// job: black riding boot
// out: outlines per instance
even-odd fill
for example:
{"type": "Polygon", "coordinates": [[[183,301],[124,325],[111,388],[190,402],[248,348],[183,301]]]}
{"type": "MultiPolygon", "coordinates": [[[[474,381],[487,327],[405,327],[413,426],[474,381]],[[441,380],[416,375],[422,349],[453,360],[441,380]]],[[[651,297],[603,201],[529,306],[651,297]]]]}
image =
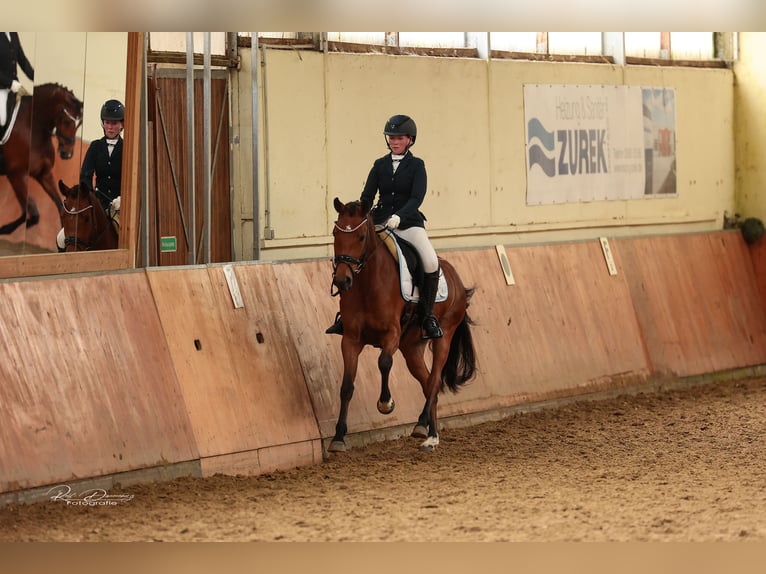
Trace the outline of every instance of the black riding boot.
{"type": "Polygon", "coordinates": [[[424,319],[422,323],[421,336],[422,339],[431,339],[443,337],[443,332],[436,317],[433,314],[433,308],[438,288],[439,274],[438,268],[437,271],[432,273],[428,273],[424,275],[423,287],[421,291],[421,302],[424,319]]]}
{"type": "Polygon", "coordinates": [[[330,327],[326,329],[325,334],[334,334],[343,335],[343,326],[342,317],[339,311],[336,315],[335,322],[330,327]]]}

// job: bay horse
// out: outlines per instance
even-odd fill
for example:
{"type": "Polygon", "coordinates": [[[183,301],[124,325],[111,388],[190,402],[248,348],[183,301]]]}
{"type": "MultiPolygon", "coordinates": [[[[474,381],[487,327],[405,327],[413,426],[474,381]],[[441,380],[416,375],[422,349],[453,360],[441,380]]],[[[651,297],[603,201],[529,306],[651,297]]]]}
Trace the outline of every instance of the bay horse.
{"type": "MultiPolygon", "coordinates": [[[[28,193],[29,176],[37,180],[59,209],[62,204],[52,174],[56,154],[52,140],[54,133],[58,141],[58,155],[63,160],[71,159],[74,153],[76,133],[82,121],[83,103],[67,88],[55,83],[45,83],[34,88],[34,95],[22,95],[14,125],[6,141],[0,148],[0,175],[6,175],[21,207],[21,215],[16,219],[0,227],[0,235],[10,234],[26,221],[26,226],[31,227],[39,222],[39,211],[35,201],[28,193]]],[[[9,112],[9,125],[12,116],[9,112]]]]}
{"type": "Polygon", "coordinates": [[[330,452],[346,451],[344,439],[347,429],[347,413],[353,393],[359,355],[367,344],[381,349],[377,364],[381,375],[381,389],[376,409],[383,414],[390,414],[396,407],[389,388],[389,375],[397,349],[404,356],[409,372],[420,382],[426,403],[410,436],[427,439],[419,445],[422,450],[432,452],[439,443],[437,410],[438,396],[445,387],[455,393],[475,375],[476,360],[467,308],[474,290],[465,288],[457,272],[447,260],[439,259],[448,287],[447,299],[434,305],[434,313],[439,320],[444,334],[441,338],[431,340],[432,362],[430,371],[425,360],[426,341],[420,338],[420,313],[411,309],[413,303],[405,301],[401,293],[399,267],[380,234],[390,233],[383,227],[375,229],[369,204],[356,201],[344,204],[336,197],[333,204],[339,215],[333,229],[334,251],[331,296],[340,295],[340,311],[344,322],[341,346],[344,367],[340,393],[340,410],[334,436],[328,448],[330,452]]]}
{"type": "Polygon", "coordinates": [[[118,245],[118,232],[112,218],[107,215],[93,190],[86,184],[81,183],[70,187],[66,186],[63,181],[59,180],[59,189],[64,198],[60,212],[64,233],[65,252],[92,250],[99,250],[116,249],[118,245]]]}

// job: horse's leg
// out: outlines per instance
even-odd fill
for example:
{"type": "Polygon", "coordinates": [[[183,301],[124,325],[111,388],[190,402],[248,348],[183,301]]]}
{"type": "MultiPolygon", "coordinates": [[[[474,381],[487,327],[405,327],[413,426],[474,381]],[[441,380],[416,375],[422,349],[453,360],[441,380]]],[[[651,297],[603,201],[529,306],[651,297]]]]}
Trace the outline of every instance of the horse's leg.
{"type": "Polygon", "coordinates": [[[399,347],[399,341],[401,333],[397,328],[391,328],[382,342],[381,346],[381,350],[378,361],[378,366],[381,376],[381,390],[377,405],[378,411],[382,414],[390,414],[395,409],[395,403],[391,395],[389,385],[389,379],[390,373],[393,363],[393,357],[399,347]]]}
{"type": "Polygon", "coordinates": [[[58,188],[55,182],[51,171],[44,171],[41,175],[34,177],[40,184],[56,205],[57,209],[60,211],[63,204],[58,188]]]}
{"type": "Polygon", "coordinates": [[[452,333],[445,332],[444,336],[438,339],[433,340],[433,361],[431,371],[427,383],[426,403],[421,414],[421,418],[425,417],[428,422],[428,435],[426,439],[420,446],[421,450],[431,452],[439,445],[437,406],[438,406],[438,396],[442,386],[441,381],[442,372],[448,356],[452,333]]]}
{"type": "Polygon", "coordinates": [[[393,362],[393,356],[384,350],[381,350],[378,361],[378,366],[381,376],[381,389],[379,398],[377,404],[377,410],[382,414],[388,415],[394,411],[395,403],[390,393],[389,382],[389,377],[393,362]]]}
{"type": "Polygon", "coordinates": [[[27,218],[27,205],[28,173],[22,173],[7,176],[16,196],[21,209],[21,215],[15,220],[0,227],[0,235],[10,234],[18,228],[27,218]]]}
{"type": "MultiPolygon", "coordinates": [[[[412,375],[420,384],[425,397],[428,398],[428,387],[429,371],[424,358],[424,353],[425,343],[419,339],[419,334],[417,340],[409,340],[407,344],[401,345],[400,349],[405,359],[408,370],[412,375]]],[[[417,438],[426,438],[428,435],[428,403],[426,403],[426,408],[423,409],[413,430],[411,436],[417,438]]]]}
{"type": "Polygon", "coordinates": [[[354,382],[357,371],[358,363],[358,358],[363,346],[359,341],[355,341],[344,335],[341,345],[342,354],[344,363],[344,369],[340,393],[340,407],[339,416],[336,425],[335,434],[328,448],[329,452],[341,452],[346,450],[344,439],[347,432],[347,421],[348,407],[354,392],[354,382]]]}
{"type": "Polygon", "coordinates": [[[29,227],[36,225],[39,221],[40,217],[38,208],[34,199],[32,196],[28,196],[27,205],[27,211],[26,226],[29,227]]]}

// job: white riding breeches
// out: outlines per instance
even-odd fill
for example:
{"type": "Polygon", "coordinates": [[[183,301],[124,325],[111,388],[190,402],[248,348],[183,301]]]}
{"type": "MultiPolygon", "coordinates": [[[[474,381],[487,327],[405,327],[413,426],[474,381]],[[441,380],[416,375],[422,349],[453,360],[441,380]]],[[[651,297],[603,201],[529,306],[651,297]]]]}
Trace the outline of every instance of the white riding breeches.
{"type": "Polygon", "coordinates": [[[0,89],[0,126],[4,126],[7,121],[7,107],[8,95],[10,91],[9,89],[0,89]]]}
{"type": "Polygon", "coordinates": [[[423,264],[424,273],[433,273],[439,270],[438,258],[435,250],[432,245],[424,228],[415,226],[404,229],[396,229],[393,233],[411,243],[419,253],[423,264]]]}

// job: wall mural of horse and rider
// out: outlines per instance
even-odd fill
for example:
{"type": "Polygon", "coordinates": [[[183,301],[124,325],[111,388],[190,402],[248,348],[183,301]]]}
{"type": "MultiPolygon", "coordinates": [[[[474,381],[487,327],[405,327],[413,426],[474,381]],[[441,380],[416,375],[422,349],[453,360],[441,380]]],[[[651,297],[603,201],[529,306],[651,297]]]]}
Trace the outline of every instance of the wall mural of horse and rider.
{"type": "Polygon", "coordinates": [[[10,116],[7,134],[2,137],[4,142],[0,149],[0,173],[8,179],[21,212],[16,218],[6,221],[6,213],[0,213],[0,236],[12,234],[21,224],[31,227],[39,223],[40,211],[34,198],[29,192],[29,177],[37,181],[60,211],[62,200],[53,177],[53,169],[57,156],[63,160],[70,160],[74,155],[77,132],[82,120],[83,104],[69,89],[58,84],[48,83],[36,87],[33,95],[23,95],[18,99],[10,116]]]}
{"type": "Polygon", "coordinates": [[[0,33],[0,139],[0,256],[63,251],[57,248],[57,237],[66,221],[79,227],[68,236],[81,238],[65,250],[112,248],[113,230],[107,231],[97,243],[83,231],[102,219],[97,215],[89,221],[90,213],[96,213],[96,206],[77,213],[79,202],[88,200],[88,193],[79,194],[81,165],[90,146],[88,141],[96,138],[101,126],[97,124],[98,106],[85,118],[84,99],[74,91],[99,98],[106,92],[111,98],[119,94],[111,78],[124,78],[124,64],[115,64],[109,53],[118,55],[125,41],[124,34],[94,37],[84,33],[57,33],[41,35],[34,33],[0,33]],[[62,40],[69,46],[67,66],[60,66],[62,40]],[[18,80],[21,70],[32,85],[24,86],[18,80]],[[82,56],[81,64],[75,56],[80,52],[82,56]],[[73,190],[69,196],[64,194],[64,189],[73,190]],[[97,76],[99,82],[90,81],[97,76]]]}

